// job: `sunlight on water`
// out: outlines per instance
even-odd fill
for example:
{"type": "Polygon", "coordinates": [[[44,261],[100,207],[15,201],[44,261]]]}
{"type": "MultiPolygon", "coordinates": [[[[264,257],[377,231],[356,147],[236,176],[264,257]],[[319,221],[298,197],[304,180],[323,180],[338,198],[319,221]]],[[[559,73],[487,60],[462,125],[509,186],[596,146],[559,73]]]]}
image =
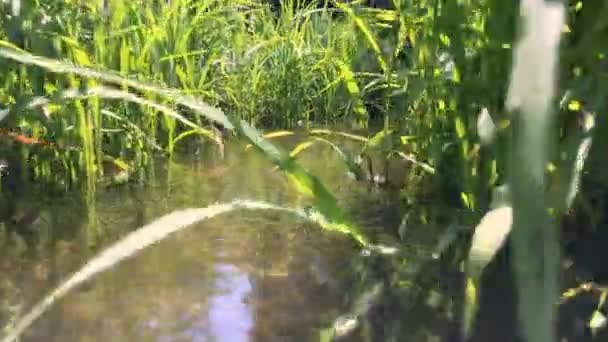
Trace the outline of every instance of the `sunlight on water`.
{"type": "MultiPolygon", "coordinates": [[[[219,340],[239,342],[245,342],[249,341],[249,333],[252,328],[254,323],[252,313],[249,308],[244,302],[246,297],[252,290],[248,277],[240,272],[235,266],[226,264],[216,266],[216,271],[220,277],[216,281],[216,286],[227,293],[215,296],[210,300],[209,316],[212,334],[219,340]]],[[[192,335],[197,340],[197,335],[195,331],[192,335]]]]}

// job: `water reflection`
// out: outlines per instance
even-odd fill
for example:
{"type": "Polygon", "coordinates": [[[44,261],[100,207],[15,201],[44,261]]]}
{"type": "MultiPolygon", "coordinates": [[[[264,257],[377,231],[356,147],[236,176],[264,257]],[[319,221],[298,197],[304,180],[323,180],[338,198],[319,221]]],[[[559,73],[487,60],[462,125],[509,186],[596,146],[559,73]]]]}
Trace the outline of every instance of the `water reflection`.
{"type": "MultiPolygon", "coordinates": [[[[220,264],[215,267],[216,280],[214,286],[219,293],[211,297],[206,306],[201,304],[194,306],[194,311],[182,313],[181,320],[187,322],[187,327],[173,336],[165,336],[158,339],[161,341],[175,341],[184,340],[201,342],[224,341],[245,342],[250,341],[250,332],[254,324],[253,314],[250,308],[245,302],[252,289],[247,274],[241,272],[236,266],[228,264],[220,264]]],[[[158,317],[146,321],[144,326],[152,332],[158,331],[161,324],[158,317]]]]}
{"type": "MultiPolygon", "coordinates": [[[[217,341],[224,340],[238,342],[246,342],[250,340],[249,335],[254,323],[252,312],[245,302],[252,289],[247,275],[240,273],[235,266],[227,264],[221,264],[216,266],[216,272],[218,276],[216,287],[228,293],[217,295],[211,299],[209,308],[210,330],[217,341]]],[[[188,333],[198,342],[200,333],[194,332],[188,333]]]]}
{"type": "MultiPolygon", "coordinates": [[[[350,283],[344,280],[352,274],[352,256],[357,254],[352,241],[340,235],[321,234],[318,229],[286,214],[241,212],[216,218],[194,226],[163,241],[97,277],[60,301],[25,333],[23,341],[303,341],[318,340],[319,330],[332,325],[332,321],[345,309],[350,283]]],[[[133,186],[111,188],[96,195],[95,216],[88,216],[83,198],[69,196],[37,202],[30,197],[23,205],[35,204],[42,221],[38,236],[40,240],[35,246],[25,247],[38,251],[27,258],[23,257],[23,246],[18,237],[6,239],[2,233],[3,248],[0,255],[3,276],[0,282],[0,327],[4,327],[101,249],[137,227],[175,209],[204,206],[210,203],[239,197],[259,199],[290,206],[302,205],[302,199],[289,188],[284,176],[263,159],[252,153],[231,152],[224,161],[181,161],[171,164],[158,164],[158,180],[145,187],[133,186]]],[[[340,163],[329,149],[321,154],[311,154],[309,164],[343,198],[349,196],[341,190],[353,190],[351,181],[336,171],[340,163]]]]}
{"type": "MultiPolygon", "coordinates": [[[[22,341],[245,341],[249,342],[328,341],[336,319],[343,318],[347,341],[459,341],[453,333],[459,330],[463,286],[462,275],[457,267],[449,268],[430,257],[440,232],[451,223],[467,221],[434,201],[430,207],[404,208],[398,194],[356,183],[346,176],[346,167],[330,149],[320,149],[301,155],[303,163],[332,189],[360,226],[365,227],[375,243],[397,238],[404,210],[413,210],[398,255],[373,255],[361,252],[344,236],[326,233],[287,214],[240,212],[214,218],[176,234],[95,278],[60,301],[28,330],[22,341]]],[[[204,157],[197,161],[187,160],[158,164],[157,178],[146,186],[115,187],[97,193],[93,209],[87,198],[79,194],[50,198],[19,190],[20,178],[3,178],[4,191],[0,200],[0,254],[0,328],[6,326],[103,248],[133,230],[170,211],[240,198],[258,199],[286,206],[303,206],[306,202],[289,187],[284,176],[256,154],[228,148],[225,160],[204,157]]],[[[516,333],[513,286],[504,254],[485,273],[487,287],[483,287],[480,313],[473,341],[513,340],[516,333]]],[[[585,328],[574,318],[569,334],[580,337],[585,328]]]]}

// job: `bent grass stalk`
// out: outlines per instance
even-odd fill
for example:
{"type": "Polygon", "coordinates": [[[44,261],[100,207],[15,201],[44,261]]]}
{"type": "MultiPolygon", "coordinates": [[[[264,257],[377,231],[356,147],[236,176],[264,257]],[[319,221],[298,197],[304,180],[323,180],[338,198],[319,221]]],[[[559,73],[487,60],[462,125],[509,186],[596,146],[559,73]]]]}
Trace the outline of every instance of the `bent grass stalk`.
{"type": "MultiPolygon", "coordinates": [[[[226,203],[216,204],[203,208],[195,208],[179,210],[163,216],[144,226],[132,232],[100,253],[88,262],[78,271],[51,292],[38,303],[12,327],[7,328],[8,333],[0,342],[15,342],[29,326],[56,302],[67,295],[71,290],[100,273],[109,269],[122,261],[133,256],[140,251],[166,238],[170,235],[194,224],[216,216],[238,210],[264,210],[281,211],[289,213],[319,225],[325,229],[347,233],[343,228],[330,222],[318,212],[304,209],[291,208],[279,206],[271,203],[243,199],[226,203]]],[[[376,250],[381,253],[385,250],[380,246],[370,246],[372,251],[376,250]]],[[[356,238],[358,242],[365,246],[360,239],[356,238]]]]}
{"type": "Polygon", "coordinates": [[[193,129],[198,133],[207,137],[211,140],[217,143],[217,139],[211,130],[205,129],[199,126],[186,118],[176,111],[168,107],[138,96],[134,94],[102,86],[97,86],[84,91],[75,88],[63,90],[59,95],[49,99],[41,98],[37,98],[31,101],[26,107],[31,109],[48,105],[52,102],[58,102],[64,100],[75,100],[96,97],[106,99],[119,99],[128,102],[130,102],[149,107],[159,111],[193,129]]]}
{"type": "Polygon", "coordinates": [[[230,130],[234,130],[234,127],[221,110],[211,106],[202,101],[190,96],[184,95],[178,90],[155,86],[120,76],[108,71],[100,71],[89,68],[81,67],[69,63],[34,55],[17,48],[13,45],[5,41],[0,41],[0,56],[23,64],[39,66],[53,73],[67,73],[76,74],[82,77],[96,79],[113,84],[131,87],[138,90],[153,93],[167,98],[173,101],[189,108],[213,121],[218,123],[230,130]]]}

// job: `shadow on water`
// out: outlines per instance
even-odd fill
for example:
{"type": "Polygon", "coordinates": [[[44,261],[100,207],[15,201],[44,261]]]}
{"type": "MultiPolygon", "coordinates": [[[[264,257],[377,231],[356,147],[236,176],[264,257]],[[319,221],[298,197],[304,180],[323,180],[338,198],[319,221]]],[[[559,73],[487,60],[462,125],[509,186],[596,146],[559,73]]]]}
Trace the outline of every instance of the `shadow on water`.
{"type": "MultiPolygon", "coordinates": [[[[331,149],[320,146],[299,156],[303,164],[324,181],[374,241],[397,243],[402,247],[398,255],[368,255],[345,236],[323,232],[319,228],[288,215],[274,212],[236,212],[197,224],[143,251],[136,256],[97,276],[61,300],[26,332],[22,341],[330,341],[328,331],[342,329],[335,322],[356,322],[340,341],[456,341],[462,286],[462,274],[448,261],[431,259],[432,250],[440,233],[450,224],[462,222],[459,211],[445,209],[441,203],[433,202],[429,208],[403,205],[398,193],[371,187],[346,177],[346,168],[331,149]],[[411,217],[405,238],[400,231],[401,219],[409,211],[411,217]]],[[[145,186],[133,184],[102,189],[95,194],[94,208],[89,207],[86,194],[72,193],[58,197],[42,196],[39,189],[26,189],[17,169],[10,168],[11,174],[3,174],[3,230],[0,235],[0,328],[8,325],[99,251],[132,230],[176,209],[204,206],[237,198],[257,199],[291,207],[307,205],[305,201],[291,189],[284,176],[252,150],[244,151],[242,147],[229,145],[223,160],[213,151],[203,151],[196,157],[156,163],[151,181],[145,186]]],[[[480,313],[474,341],[515,341],[512,281],[503,252],[486,275],[480,313]]],[[[16,165],[17,160],[7,160],[8,166],[16,165]]],[[[288,139],[282,143],[292,146],[296,143],[288,139]]]]}

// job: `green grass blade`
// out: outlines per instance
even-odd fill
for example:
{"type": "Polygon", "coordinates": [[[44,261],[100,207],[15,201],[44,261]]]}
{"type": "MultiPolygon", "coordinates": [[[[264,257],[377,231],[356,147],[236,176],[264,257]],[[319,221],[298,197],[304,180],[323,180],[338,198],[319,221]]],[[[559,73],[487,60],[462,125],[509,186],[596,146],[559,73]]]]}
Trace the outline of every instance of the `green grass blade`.
{"type": "Polygon", "coordinates": [[[407,161],[420,168],[426,172],[432,175],[436,174],[436,172],[435,168],[428,164],[420,161],[416,159],[416,156],[399,151],[395,153],[403,159],[407,161]]]}
{"type": "Polygon", "coordinates": [[[348,5],[339,2],[335,2],[336,6],[345,12],[353,21],[356,26],[363,34],[367,42],[370,46],[374,52],[380,66],[385,75],[388,71],[388,67],[382,55],[382,52],[379,45],[372,32],[363,20],[358,16],[354,12],[348,5]]]}
{"type": "Polygon", "coordinates": [[[311,130],[310,130],[309,134],[314,135],[333,135],[342,137],[350,139],[355,141],[367,143],[368,139],[366,137],[354,134],[339,131],[335,131],[327,129],[313,129],[311,130]]]}
{"type": "Polygon", "coordinates": [[[252,127],[245,121],[241,121],[241,128],[242,133],[251,143],[264,156],[283,171],[299,193],[309,198],[312,202],[314,209],[322,215],[330,220],[329,224],[337,224],[336,229],[348,231],[355,239],[366,246],[367,241],[357,228],[348,221],[345,213],[338,203],[336,198],[330,190],[315,176],[311,174],[299,164],[288,154],[280,150],[263,137],[256,129],[252,127]]]}
{"type": "Polygon", "coordinates": [[[368,118],[369,116],[367,110],[363,101],[361,92],[353,73],[350,67],[343,63],[338,61],[338,65],[340,70],[341,77],[344,81],[348,92],[351,96],[353,103],[354,110],[360,123],[367,123],[368,118]]]}
{"type": "Polygon", "coordinates": [[[5,41],[0,40],[0,56],[23,64],[39,66],[51,72],[58,73],[71,73],[76,74],[82,77],[91,78],[118,85],[125,85],[143,91],[154,93],[168,98],[175,102],[183,105],[206,117],[210,120],[218,123],[230,130],[235,129],[232,124],[220,109],[211,106],[199,100],[189,96],[181,94],[178,90],[165,87],[159,87],[122,77],[113,73],[106,71],[99,71],[89,68],[79,67],[69,63],[34,55],[22,50],[15,49],[13,45],[5,41]]]}
{"type": "Polygon", "coordinates": [[[177,120],[187,126],[197,131],[198,133],[207,137],[216,143],[216,137],[211,130],[205,129],[192,122],[173,109],[127,92],[100,86],[83,91],[76,89],[68,89],[59,93],[51,99],[36,98],[27,105],[27,108],[33,108],[37,106],[41,106],[48,105],[51,101],[56,102],[61,101],[82,99],[90,97],[98,97],[108,99],[118,99],[138,104],[143,106],[147,106],[162,112],[167,115],[177,120]]]}
{"type": "Polygon", "coordinates": [[[314,141],[310,140],[299,143],[290,151],[289,155],[293,158],[297,157],[299,154],[305,151],[309,148],[314,145],[314,141]]]}
{"type": "Polygon", "coordinates": [[[360,180],[364,178],[364,173],[360,165],[361,164],[356,163],[354,159],[347,154],[335,144],[326,139],[318,137],[313,137],[312,140],[305,141],[299,144],[290,151],[289,155],[294,158],[298,155],[314,145],[314,142],[319,142],[327,145],[331,147],[340,157],[342,161],[349,171],[349,172],[353,173],[356,179],[360,180]]]}
{"type": "Polygon", "coordinates": [[[377,133],[371,138],[368,140],[364,147],[362,151],[362,154],[366,153],[369,151],[378,150],[382,150],[383,145],[386,141],[392,137],[393,130],[385,130],[383,129],[377,133]]]}

